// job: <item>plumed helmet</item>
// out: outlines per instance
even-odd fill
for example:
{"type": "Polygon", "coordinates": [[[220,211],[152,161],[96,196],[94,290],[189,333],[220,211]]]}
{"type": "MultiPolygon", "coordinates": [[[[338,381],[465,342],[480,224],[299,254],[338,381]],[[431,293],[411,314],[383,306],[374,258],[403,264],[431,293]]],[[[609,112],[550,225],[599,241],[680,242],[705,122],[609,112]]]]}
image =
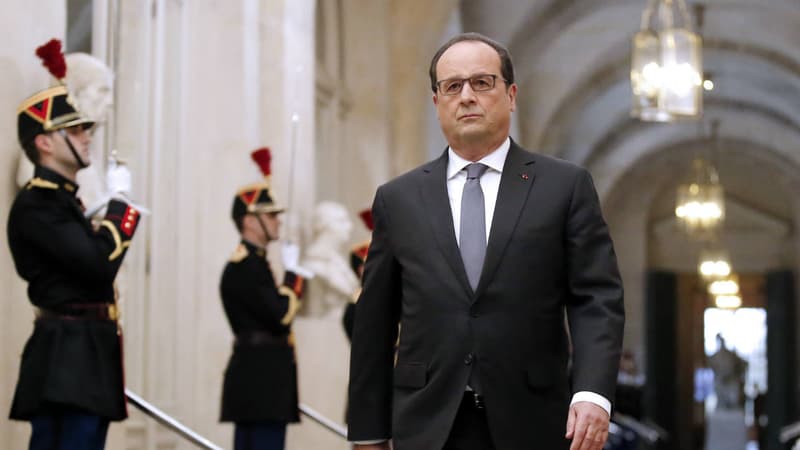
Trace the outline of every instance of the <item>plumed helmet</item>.
{"type": "Polygon", "coordinates": [[[39,134],[50,132],[65,128],[81,125],[88,128],[94,125],[93,121],[81,113],[63,81],[66,75],[66,64],[59,40],[54,39],[36,49],[36,53],[42,60],[43,64],[60,83],[56,86],[40,91],[24,100],[17,109],[18,125],[18,138],[21,145],[25,146],[39,134]]]}
{"type": "Polygon", "coordinates": [[[278,212],[283,212],[284,208],[275,202],[273,192],[270,185],[271,171],[271,154],[269,148],[263,147],[253,151],[250,156],[258,166],[265,178],[261,181],[249,184],[238,189],[233,202],[231,215],[233,220],[237,221],[243,216],[247,214],[278,212]]]}

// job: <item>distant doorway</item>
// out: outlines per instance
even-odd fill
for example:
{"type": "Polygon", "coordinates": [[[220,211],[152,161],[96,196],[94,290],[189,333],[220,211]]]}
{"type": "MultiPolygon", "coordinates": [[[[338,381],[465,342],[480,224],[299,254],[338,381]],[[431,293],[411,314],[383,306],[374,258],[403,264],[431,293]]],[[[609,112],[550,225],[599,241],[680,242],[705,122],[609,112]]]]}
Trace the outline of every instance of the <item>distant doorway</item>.
{"type": "Polygon", "coordinates": [[[759,450],[759,435],[763,436],[764,397],[767,389],[767,316],[765,308],[742,308],[734,309],[706,308],[704,312],[704,350],[708,364],[698,372],[696,397],[701,397],[704,403],[706,419],[706,449],[759,450]]]}

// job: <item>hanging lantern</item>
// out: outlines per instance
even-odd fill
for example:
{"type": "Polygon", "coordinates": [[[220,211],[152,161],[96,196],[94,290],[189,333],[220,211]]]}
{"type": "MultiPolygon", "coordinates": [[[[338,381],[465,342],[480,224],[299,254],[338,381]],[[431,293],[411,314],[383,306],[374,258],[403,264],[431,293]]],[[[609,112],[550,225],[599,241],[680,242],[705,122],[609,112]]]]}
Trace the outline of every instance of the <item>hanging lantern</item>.
{"type": "Polygon", "coordinates": [[[742,300],[738,276],[733,273],[726,278],[714,281],[708,285],[708,293],[713,296],[715,305],[719,308],[732,309],[739,308],[742,304],[742,300]]]}
{"type": "Polygon", "coordinates": [[[700,254],[700,260],[698,264],[698,271],[702,278],[708,282],[726,278],[730,275],[732,270],[727,253],[723,250],[712,248],[704,248],[700,254]]]}
{"type": "Polygon", "coordinates": [[[702,38],[692,31],[691,21],[684,0],[651,0],[642,15],[641,29],[633,38],[630,75],[633,94],[631,115],[645,121],[666,122],[682,118],[694,118],[702,115],[703,72],[702,65],[702,38]]]}
{"type": "Polygon", "coordinates": [[[737,295],[719,295],[715,297],[715,304],[717,308],[726,309],[737,309],[742,305],[742,301],[741,296],[737,295]]]}
{"type": "Polygon", "coordinates": [[[717,280],[709,284],[708,289],[709,294],[716,296],[726,296],[739,295],[740,291],[739,281],[737,275],[731,275],[723,279],[717,280]]]}
{"type": "Polygon", "coordinates": [[[723,188],[719,181],[718,175],[714,167],[702,158],[697,158],[693,160],[689,179],[678,187],[675,212],[676,216],[690,234],[704,234],[717,228],[723,220],[725,215],[724,194],[723,188]]]}

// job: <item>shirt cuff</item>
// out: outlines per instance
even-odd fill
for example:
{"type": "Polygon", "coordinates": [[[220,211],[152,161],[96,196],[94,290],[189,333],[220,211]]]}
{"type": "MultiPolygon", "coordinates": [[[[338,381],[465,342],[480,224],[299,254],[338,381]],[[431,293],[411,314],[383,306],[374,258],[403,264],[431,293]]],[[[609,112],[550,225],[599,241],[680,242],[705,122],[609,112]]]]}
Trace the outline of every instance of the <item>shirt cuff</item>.
{"type": "Polygon", "coordinates": [[[387,441],[390,439],[378,439],[376,440],[355,441],[350,442],[357,445],[370,445],[379,444],[387,441]]]}
{"type": "Polygon", "coordinates": [[[581,391],[574,394],[571,402],[570,406],[578,402],[586,401],[597,405],[601,407],[608,413],[610,418],[611,412],[611,405],[610,401],[601,395],[592,392],[586,391],[581,391]]]}

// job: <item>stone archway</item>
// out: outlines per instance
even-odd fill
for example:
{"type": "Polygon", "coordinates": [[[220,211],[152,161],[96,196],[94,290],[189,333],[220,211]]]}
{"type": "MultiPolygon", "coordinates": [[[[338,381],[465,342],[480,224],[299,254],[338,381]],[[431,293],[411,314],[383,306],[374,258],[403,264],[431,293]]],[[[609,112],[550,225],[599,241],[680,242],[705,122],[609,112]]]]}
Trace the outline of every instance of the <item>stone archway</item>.
{"type": "MultiPolygon", "coordinates": [[[[690,448],[692,428],[690,417],[694,366],[697,362],[697,342],[702,342],[702,318],[693,317],[698,313],[686,304],[687,287],[679,279],[674,287],[677,303],[673,312],[676,322],[673,327],[662,328],[660,336],[655,337],[646,327],[653,325],[647,313],[645,281],[650,270],[655,269],[675,274],[695,272],[700,243],[687,238],[675,225],[673,209],[675,189],[685,174],[691,157],[706,150],[711,143],[703,138],[685,140],[651,150],[646,156],[636,157],[608,191],[604,210],[614,237],[621,269],[626,285],[626,345],[641,348],[640,357],[647,361],[649,344],[646,338],[673,339],[673,364],[665,366],[676,373],[660,379],[659,389],[670,390],[664,383],[674,382],[676,416],[672,424],[678,432],[679,448],[690,448]]],[[[776,268],[796,269],[800,260],[797,237],[794,231],[799,207],[792,194],[800,186],[799,163],[788,159],[785,153],[747,140],[725,139],[719,142],[724,151],[717,154],[715,158],[723,185],[727,185],[728,214],[722,241],[730,252],[734,269],[745,273],[765,275],[776,268]]],[[[771,370],[780,371],[794,364],[782,358],[769,361],[771,370]]],[[[787,310],[796,310],[796,299],[787,310]]],[[[788,342],[779,335],[774,342],[788,342]]],[[[661,352],[657,359],[670,358],[661,352]]]]}

